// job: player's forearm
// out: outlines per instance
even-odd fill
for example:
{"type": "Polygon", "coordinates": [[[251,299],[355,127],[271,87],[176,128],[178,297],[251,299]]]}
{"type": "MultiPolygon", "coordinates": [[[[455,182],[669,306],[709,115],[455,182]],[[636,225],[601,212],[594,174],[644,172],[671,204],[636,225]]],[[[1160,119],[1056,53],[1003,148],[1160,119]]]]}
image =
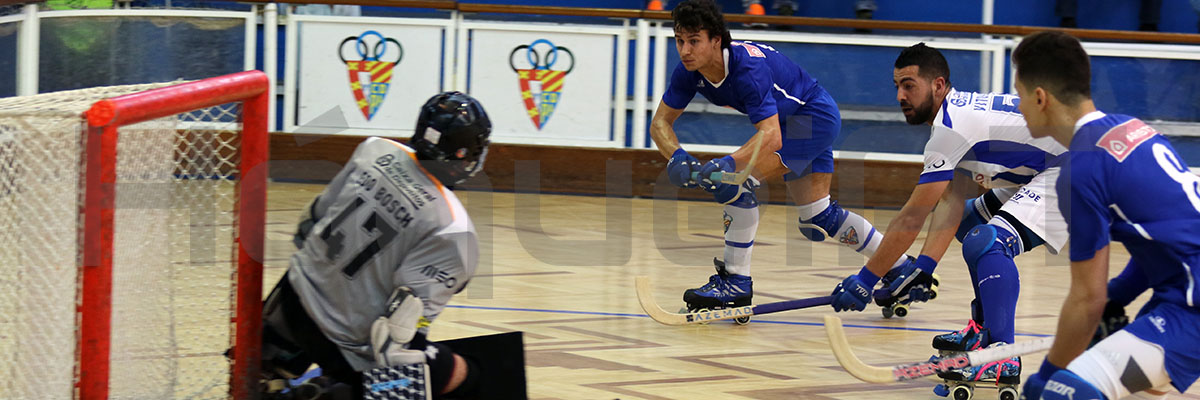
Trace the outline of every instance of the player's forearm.
{"type": "Polygon", "coordinates": [[[886,274],[897,259],[906,252],[915,240],[924,222],[924,215],[919,216],[908,214],[902,209],[901,214],[890,222],[883,240],[872,257],[868,260],[866,267],[874,274],[881,277],[886,274]]]}
{"type": "Polygon", "coordinates": [[[1103,296],[1083,296],[1073,292],[1068,296],[1063,305],[1058,323],[1055,341],[1049,352],[1047,357],[1052,364],[1064,368],[1076,357],[1085,351],[1089,342],[1099,323],[1105,303],[1103,296]]]}
{"type": "Polygon", "coordinates": [[[1061,312],[1055,342],[1047,357],[1050,362],[1059,367],[1064,367],[1085,350],[1100,321],[1107,298],[1108,246],[1099,250],[1091,260],[1071,262],[1071,287],[1061,312]]]}
{"type": "Polygon", "coordinates": [[[650,131],[652,139],[656,145],[657,148],[664,157],[669,159],[675,151],[681,148],[681,146],[671,124],[661,119],[656,118],[652,122],[650,131]]]}
{"type": "Polygon", "coordinates": [[[938,261],[943,257],[955,235],[962,218],[964,203],[960,196],[946,196],[938,204],[933,213],[925,242],[920,253],[938,261]]]}

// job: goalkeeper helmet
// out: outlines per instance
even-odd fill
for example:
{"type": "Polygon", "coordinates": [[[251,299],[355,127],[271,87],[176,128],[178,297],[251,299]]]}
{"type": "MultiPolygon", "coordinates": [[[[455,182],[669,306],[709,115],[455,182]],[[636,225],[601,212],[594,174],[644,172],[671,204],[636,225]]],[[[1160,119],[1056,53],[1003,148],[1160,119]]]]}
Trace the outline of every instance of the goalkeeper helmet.
{"type": "Polygon", "coordinates": [[[458,184],[472,176],[482,168],[485,161],[491,128],[491,123],[481,104],[475,99],[460,92],[452,91],[441,93],[432,97],[421,107],[414,134],[410,141],[410,145],[416,152],[424,167],[445,185],[452,186],[458,184]]]}

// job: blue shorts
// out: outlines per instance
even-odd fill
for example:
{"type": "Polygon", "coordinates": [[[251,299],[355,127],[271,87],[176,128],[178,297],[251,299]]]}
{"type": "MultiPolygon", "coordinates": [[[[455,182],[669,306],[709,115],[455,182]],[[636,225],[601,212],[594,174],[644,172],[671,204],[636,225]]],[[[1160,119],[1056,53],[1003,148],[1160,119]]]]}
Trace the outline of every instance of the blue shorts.
{"type": "Polygon", "coordinates": [[[1188,387],[1200,377],[1200,309],[1182,306],[1174,303],[1156,302],[1152,299],[1139,313],[1138,317],[1123,329],[1140,339],[1156,344],[1164,350],[1164,367],[1174,387],[1182,393],[1187,391],[1188,387]]]}
{"type": "Polygon", "coordinates": [[[797,179],[814,172],[827,173],[834,173],[833,144],[840,132],[841,126],[840,112],[835,101],[823,88],[817,87],[818,95],[810,100],[794,114],[781,118],[780,125],[782,136],[782,148],[776,152],[785,166],[791,171],[783,176],[785,181],[797,179]]]}

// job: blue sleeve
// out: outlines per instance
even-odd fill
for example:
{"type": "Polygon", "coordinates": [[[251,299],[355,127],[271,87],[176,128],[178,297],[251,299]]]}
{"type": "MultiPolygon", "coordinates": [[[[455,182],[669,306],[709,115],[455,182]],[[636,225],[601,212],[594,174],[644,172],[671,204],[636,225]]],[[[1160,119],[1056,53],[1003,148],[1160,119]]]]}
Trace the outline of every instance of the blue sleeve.
{"type": "Polygon", "coordinates": [[[740,99],[744,105],[746,113],[754,124],[779,113],[772,92],[774,83],[769,66],[765,58],[745,60],[740,68],[735,69],[737,88],[740,99]]]}
{"type": "Polygon", "coordinates": [[[672,108],[677,109],[684,109],[694,97],[696,93],[696,88],[694,83],[690,82],[689,78],[692,74],[684,68],[682,63],[679,63],[672,73],[662,99],[663,103],[672,108]]]}
{"type": "Polygon", "coordinates": [[[1068,158],[1064,163],[1056,187],[1060,209],[1068,225],[1068,231],[1071,242],[1070,249],[1070,261],[1083,261],[1094,258],[1096,251],[1111,243],[1110,234],[1111,216],[1107,207],[1109,203],[1104,176],[1104,166],[1099,153],[1092,151],[1074,152],[1067,153],[1068,158]]]}

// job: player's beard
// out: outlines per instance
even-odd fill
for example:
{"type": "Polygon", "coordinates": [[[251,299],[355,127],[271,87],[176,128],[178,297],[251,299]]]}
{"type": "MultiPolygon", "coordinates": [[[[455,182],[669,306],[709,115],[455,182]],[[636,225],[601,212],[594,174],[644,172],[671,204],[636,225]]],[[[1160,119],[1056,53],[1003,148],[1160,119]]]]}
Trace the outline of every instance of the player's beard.
{"type": "Polygon", "coordinates": [[[933,98],[932,92],[928,97],[927,101],[918,106],[911,106],[910,103],[904,102],[900,104],[902,108],[912,107],[913,112],[911,116],[906,115],[905,117],[908,124],[913,125],[918,125],[928,123],[934,117],[933,98]]]}

